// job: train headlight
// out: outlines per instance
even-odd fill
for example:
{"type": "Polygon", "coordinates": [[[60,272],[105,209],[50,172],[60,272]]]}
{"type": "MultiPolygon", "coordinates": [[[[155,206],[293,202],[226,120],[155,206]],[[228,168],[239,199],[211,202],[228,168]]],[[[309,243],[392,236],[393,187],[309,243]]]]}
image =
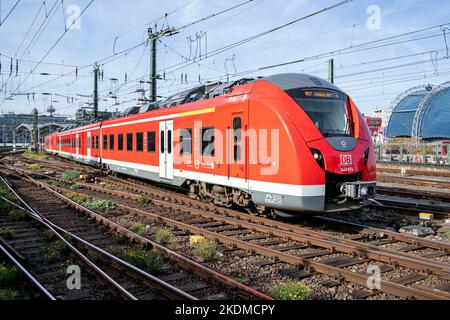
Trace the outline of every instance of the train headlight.
{"type": "Polygon", "coordinates": [[[360,191],[360,195],[363,197],[364,197],[368,196],[369,192],[369,189],[368,188],[364,186],[365,187],[361,187],[360,191]]]}
{"type": "Polygon", "coordinates": [[[322,154],[319,150],[315,149],[310,149],[311,152],[314,158],[321,168],[324,169],[324,159],[322,154]]]}

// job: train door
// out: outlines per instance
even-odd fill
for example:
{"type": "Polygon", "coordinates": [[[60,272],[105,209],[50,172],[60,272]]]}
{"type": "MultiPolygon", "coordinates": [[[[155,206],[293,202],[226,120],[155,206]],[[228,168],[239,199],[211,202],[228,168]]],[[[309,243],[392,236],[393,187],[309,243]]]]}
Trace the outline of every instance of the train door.
{"type": "Polygon", "coordinates": [[[168,121],[161,121],[159,124],[159,176],[164,179],[173,180],[173,119],[168,121]]]}
{"type": "Polygon", "coordinates": [[[79,140],[79,135],[77,132],[76,136],[75,145],[76,143],[75,147],[76,145],[76,154],[78,157],[79,153],[79,144],[80,138],[79,140]]]}
{"type": "Polygon", "coordinates": [[[91,154],[91,133],[89,130],[87,133],[87,160],[90,160],[91,154]]]}
{"type": "Polygon", "coordinates": [[[228,147],[229,148],[228,155],[229,177],[234,178],[248,179],[247,166],[247,144],[248,146],[246,135],[245,133],[247,129],[247,119],[244,112],[239,112],[231,114],[231,135],[230,140],[228,147]]]}

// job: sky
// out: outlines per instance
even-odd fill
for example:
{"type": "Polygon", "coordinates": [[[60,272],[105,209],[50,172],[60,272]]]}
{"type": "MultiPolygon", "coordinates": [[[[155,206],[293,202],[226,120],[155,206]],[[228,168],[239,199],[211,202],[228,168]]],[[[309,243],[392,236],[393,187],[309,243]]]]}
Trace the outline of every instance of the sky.
{"type": "Polygon", "coordinates": [[[34,107],[43,115],[51,104],[58,114],[72,116],[78,108],[92,103],[93,83],[93,65],[98,62],[102,76],[99,84],[100,110],[122,110],[136,104],[138,96],[137,89],[149,90],[150,46],[148,42],[148,27],[159,30],[169,27],[180,30],[176,34],[161,37],[158,42],[157,69],[162,79],[158,83],[158,96],[165,97],[207,81],[222,81],[290,72],[303,72],[327,79],[329,60],[333,58],[335,69],[335,84],[352,97],[363,113],[370,115],[376,108],[387,108],[398,95],[412,87],[427,84],[437,85],[450,80],[450,62],[448,48],[450,44],[450,1],[438,0],[356,0],[325,10],[343,0],[253,0],[241,5],[246,0],[176,0],[168,1],[146,0],[1,0],[0,16],[0,112],[30,113],[34,107]],[[250,38],[296,20],[296,22],[258,37],[250,38]],[[297,60],[300,62],[269,68],[261,68],[297,60]],[[234,6],[238,7],[220,14],[213,15],[234,6]]]}

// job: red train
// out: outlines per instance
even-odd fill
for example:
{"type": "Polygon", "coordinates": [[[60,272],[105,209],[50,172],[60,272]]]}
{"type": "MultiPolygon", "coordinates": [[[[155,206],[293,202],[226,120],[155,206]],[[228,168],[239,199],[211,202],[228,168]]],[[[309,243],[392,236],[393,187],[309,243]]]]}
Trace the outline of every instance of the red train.
{"type": "Polygon", "coordinates": [[[334,85],[320,78],[304,74],[281,74],[257,79],[244,79],[230,83],[216,83],[204,85],[172,96],[149,107],[150,111],[73,128],[47,136],[45,140],[45,151],[110,170],[188,189],[193,196],[227,207],[236,206],[243,207],[253,214],[289,215],[302,212],[319,212],[354,209],[360,207],[375,195],[376,183],[375,155],[370,132],[363,117],[349,96],[334,85]]]}

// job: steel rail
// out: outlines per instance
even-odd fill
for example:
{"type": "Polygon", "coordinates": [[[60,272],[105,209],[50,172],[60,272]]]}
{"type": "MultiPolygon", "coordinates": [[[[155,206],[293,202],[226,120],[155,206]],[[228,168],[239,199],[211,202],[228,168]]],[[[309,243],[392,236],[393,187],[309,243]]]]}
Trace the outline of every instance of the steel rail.
{"type": "MultiPolygon", "coordinates": [[[[142,210],[120,205],[117,206],[135,215],[155,220],[153,221],[163,222],[167,224],[195,234],[200,234],[207,237],[216,239],[223,243],[229,244],[246,250],[255,252],[273,259],[295,265],[301,265],[305,268],[346,280],[366,287],[369,276],[340,268],[327,265],[323,263],[298,256],[293,255],[242,240],[234,238],[199,227],[190,225],[182,222],[147,212],[142,210]]],[[[415,297],[419,299],[450,299],[450,295],[444,292],[440,293],[422,292],[421,290],[403,286],[389,281],[381,280],[382,291],[391,294],[405,298],[415,297]]],[[[331,248],[330,253],[333,253],[333,248],[331,248]]]]}
{"type": "MultiPolygon", "coordinates": [[[[239,212],[231,210],[227,211],[225,215],[218,215],[214,213],[207,212],[160,200],[152,199],[152,203],[160,206],[183,211],[201,217],[206,217],[240,227],[257,230],[261,232],[302,242],[306,242],[331,250],[336,250],[347,253],[361,255],[373,259],[389,263],[395,262],[406,267],[419,269],[427,272],[431,271],[450,280],[450,266],[443,263],[433,262],[432,260],[418,256],[352,240],[335,237],[331,235],[297,226],[274,221],[267,219],[245,215],[239,212]]],[[[410,236],[403,236],[379,229],[379,230],[372,229],[370,232],[380,234],[388,234],[392,238],[402,238],[400,241],[408,240],[408,243],[419,244],[445,251],[450,253],[450,245],[442,242],[436,242],[423,239],[416,239],[410,236]]],[[[87,184],[82,184],[83,186],[92,190],[112,195],[139,200],[140,196],[121,191],[105,189],[87,184]]],[[[116,204],[126,210],[130,210],[132,208],[116,204]]],[[[67,190],[55,187],[54,189],[67,190]]]]}
{"type": "Polygon", "coordinates": [[[187,268],[203,278],[212,280],[231,289],[235,290],[235,293],[245,298],[261,300],[272,300],[274,299],[254,289],[244,285],[226,276],[208,268],[152,241],[135,233],[91,210],[77,203],[42,183],[29,176],[25,177],[32,183],[54,195],[78,210],[87,214],[96,221],[100,222],[119,233],[124,235],[140,244],[149,246],[158,252],[162,254],[171,260],[176,262],[181,266],[187,268]]]}
{"type": "MultiPolygon", "coordinates": [[[[370,275],[367,275],[328,265],[323,263],[298,256],[293,255],[273,249],[220,234],[200,227],[194,226],[175,220],[155,214],[150,213],[142,210],[121,205],[116,205],[134,215],[152,219],[152,220],[164,223],[195,234],[200,234],[204,236],[216,239],[223,243],[228,244],[266,256],[289,264],[300,265],[307,269],[346,280],[362,286],[366,286],[370,275]]],[[[383,292],[404,298],[430,299],[435,300],[446,299],[450,299],[450,294],[442,291],[437,292],[429,290],[404,286],[390,281],[381,280],[380,285],[383,292]]],[[[53,193],[61,198],[65,198],[71,202],[76,207],[84,208],[61,194],[57,191],[33,179],[35,184],[50,189],[53,193]]]]}
{"type": "Polygon", "coordinates": [[[88,266],[93,270],[102,278],[114,287],[124,298],[132,300],[138,300],[135,296],[129,292],[91,261],[61,235],[50,225],[43,220],[27,203],[22,201],[22,198],[18,195],[10,184],[4,177],[0,175],[0,179],[17,198],[21,201],[31,214],[29,215],[32,219],[36,221],[48,229],[52,231],[52,233],[68,247],[72,253],[76,255],[79,258],[88,266]]]}
{"type": "Polygon", "coordinates": [[[402,181],[406,181],[409,183],[421,186],[428,186],[442,188],[450,188],[450,180],[445,180],[434,178],[433,179],[420,177],[400,176],[394,176],[379,174],[377,174],[377,179],[381,182],[396,182],[398,183],[402,181]]]}
{"type": "Polygon", "coordinates": [[[1,243],[0,245],[0,249],[7,258],[24,274],[26,278],[28,278],[39,291],[42,294],[48,299],[51,300],[56,300],[56,299],[38,280],[20,263],[1,243]]]}
{"type": "MultiPolygon", "coordinates": [[[[364,275],[360,276],[360,275],[355,276],[353,272],[347,273],[347,270],[343,270],[339,268],[334,267],[315,261],[310,261],[303,258],[291,255],[261,246],[247,243],[244,241],[224,236],[208,230],[201,228],[185,224],[181,222],[145,212],[141,210],[124,206],[121,207],[137,215],[149,217],[149,214],[155,220],[164,222],[178,227],[182,229],[196,232],[200,234],[217,238],[223,242],[233,244],[248,250],[251,250],[276,259],[280,258],[285,259],[285,262],[303,265],[307,267],[313,266],[316,270],[320,270],[323,272],[330,272],[331,274],[344,273],[344,278],[348,279],[352,279],[357,283],[362,285],[363,278],[368,279],[364,275]]],[[[392,292],[396,292],[401,296],[406,298],[409,294],[417,297],[426,298],[422,295],[430,294],[432,299],[438,296],[446,299],[448,294],[444,292],[435,292],[432,288],[430,293],[429,288],[421,289],[406,287],[387,281],[388,282],[383,284],[392,292]],[[402,287],[406,292],[402,291],[402,287]]],[[[273,230],[269,230],[269,234],[274,234],[273,230]]],[[[170,202],[165,205],[174,206],[170,202]]],[[[152,200],[153,203],[160,201],[158,200],[152,200]]],[[[185,209],[182,205],[178,209],[185,209]]],[[[205,212],[201,212],[202,217],[205,212]]],[[[242,220],[237,222],[242,224],[242,220]]],[[[334,250],[332,246],[330,250],[334,250]]],[[[267,232],[266,230],[262,232],[267,232]]]]}
{"type": "MultiPolygon", "coordinates": [[[[338,250],[350,254],[354,254],[389,263],[396,262],[405,267],[419,269],[425,272],[432,272],[445,278],[450,280],[450,268],[447,264],[436,262],[426,258],[414,255],[348,239],[339,238],[325,233],[289,224],[279,222],[263,218],[250,216],[233,210],[226,210],[225,216],[185,207],[181,205],[175,204],[165,201],[152,199],[153,204],[178,210],[186,211],[197,216],[206,217],[233,225],[250,229],[302,242],[306,242],[331,250],[338,250]]],[[[407,235],[403,235],[385,230],[373,228],[365,228],[364,234],[388,235],[392,239],[394,239],[412,244],[424,246],[439,250],[443,250],[450,253],[450,245],[446,243],[415,238],[407,235]]],[[[96,191],[117,196],[139,200],[140,196],[117,190],[111,190],[86,184],[81,184],[86,188],[96,191]]],[[[63,179],[56,179],[62,182],[68,182],[63,179]]],[[[123,209],[129,210],[130,206],[123,209]]],[[[55,188],[57,189],[64,190],[63,188],[55,188]]]]}
{"type": "MultiPolygon", "coordinates": [[[[151,286],[163,291],[167,297],[175,299],[198,300],[197,298],[179,289],[144,271],[125,261],[94,245],[72,233],[58,226],[46,218],[41,214],[33,210],[32,212],[14,203],[10,203],[19,209],[31,214],[37,214],[41,220],[50,225],[61,232],[80,243],[84,246],[95,251],[101,255],[106,257],[114,263],[116,263],[123,267],[131,270],[140,276],[147,285],[151,286]]],[[[26,204],[25,200],[19,196],[19,200],[24,204],[26,204]]]]}

